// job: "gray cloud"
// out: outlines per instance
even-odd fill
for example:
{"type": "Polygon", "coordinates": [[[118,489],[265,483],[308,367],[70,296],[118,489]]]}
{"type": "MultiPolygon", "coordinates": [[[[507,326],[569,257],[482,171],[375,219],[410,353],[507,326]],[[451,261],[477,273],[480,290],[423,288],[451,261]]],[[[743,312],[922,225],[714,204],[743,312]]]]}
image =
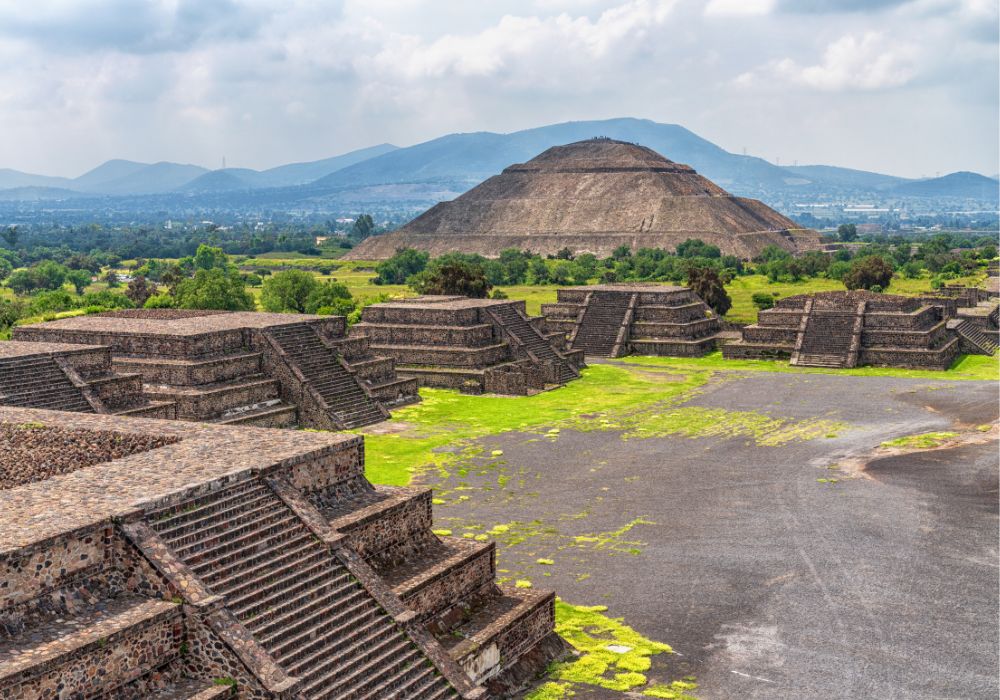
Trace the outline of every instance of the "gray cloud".
{"type": "Polygon", "coordinates": [[[996,173],[998,77],[995,39],[996,9],[988,0],[920,0],[859,8],[851,0],[805,3],[811,11],[793,11],[770,0],[714,0],[712,12],[696,0],[517,0],[502,7],[459,0],[297,0],[280,5],[232,0],[36,2],[0,4],[0,122],[5,126],[1,167],[72,176],[110,157],[218,164],[224,154],[231,165],[254,167],[319,158],[386,140],[405,145],[453,131],[510,131],[556,121],[631,116],[681,124],[727,148],[787,162],[820,162],[911,175],[963,169],[996,173]]]}

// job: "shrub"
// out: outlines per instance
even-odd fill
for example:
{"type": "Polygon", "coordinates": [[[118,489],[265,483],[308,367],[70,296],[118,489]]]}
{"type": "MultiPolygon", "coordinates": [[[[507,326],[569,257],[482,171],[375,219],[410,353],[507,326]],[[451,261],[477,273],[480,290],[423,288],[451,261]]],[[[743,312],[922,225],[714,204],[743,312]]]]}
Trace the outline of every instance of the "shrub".
{"type": "Polygon", "coordinates": [[[894,274],[893,266],[880,256],[870,256],[855,260],[851,264],[850,269],[843,279],[844,284],[849,290],[864,289],[871,290],[876,286],[882,289],[888,287],[894,274]]]}
{"type": "Polygon", "coordinates": [[[772,294],[764,292],[758,292],[752,294],[751,300],[754,306],[759,310],[771,309],[775,304],[775,300],[772,294]]]}

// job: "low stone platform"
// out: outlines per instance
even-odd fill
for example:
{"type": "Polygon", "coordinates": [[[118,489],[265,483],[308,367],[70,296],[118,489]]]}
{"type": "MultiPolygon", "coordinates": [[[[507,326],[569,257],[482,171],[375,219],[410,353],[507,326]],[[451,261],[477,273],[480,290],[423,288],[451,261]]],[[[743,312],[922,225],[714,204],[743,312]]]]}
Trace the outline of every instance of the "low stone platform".
{"type": "Polygon", "coordinates": [[[760,311],[757,323],[743,328],[741,340],[723,346],[723,356],[732,359],[759,358],[790,358],[792,364],[836,368],[847,368],[859,365],[888,366],[921,369],[947,369],[959,353],[989,352],[952,323],[957,307],[954,299],[939,297],[909,297],[857,291],[853,292],[831,292],[793,296],[780,300],[774,308],[760,311]]]}
{"type": "Polygon", "coordinates": [[[14,342],[0,341],[0,405],[31,407],[58,410],[166,418],[177,417],[173,401],[151,399],[143,394],[141,375],[115,370],[109,348],[85,345],[47,342],[14,342]]]}
{"type": "Polygon", "coordinates": [[[436,537],[431,531],[430,491],[373,487],[363,475],[364,445],[362,436],[299,432],[3,407],[0,412],[4,449],[0,464],[10,477],[0,490],[0,696],[20,700],[39,697],[210,698],[232,695],[242,698],[489,698],[485,685],[502,688],[506,672],[549,645],[555,618],[552,593],[508,591],[496,587],[493,545],[436,537]],[[63,468],[53,474],[47,458],[73,444],[63,468]]]}
{"type": "Polygon", "coordinates": [[[415,378],[420,385],[459,389],[468,393],[529,394],[577,378],[583,363],[583,353],[566,350],[559,334],[552,335],[545,333],[543,319],[527,317],[523,301],[494,300],[449,296],[424,296],[365,307],[361,322],[352,328],[352,333],[367,336],[374,353],[394,359],[401,375],[415,378]]]}
{"type": "Polygon", "coordinates": [[[689,288],[645,283],[629,284],[606,284],[557,289],[557,303],[542,305],[546,329],[566,335],[568,346],[594,356],[617,357],[629,354],[671,356],[701,356],[715,349],[722,338],[721,322],[689,288]]]}
{"type": "Polygon", "coordinates": [[[115,370],[141,378],[142,393],[153,402],[170,402],[175,408],[175,417],[180,419],[275,427],[303,426],[334,430],[364,426],[389,417],[387,407],[417,401],[416,381],[397,378],[393,360],[372,355],[364,338],[348,338],[343,317],[261,313],[139,309],[70,318],[16,328],[12,337],[18,341],[66,342],[109,347],[115,370]]]}

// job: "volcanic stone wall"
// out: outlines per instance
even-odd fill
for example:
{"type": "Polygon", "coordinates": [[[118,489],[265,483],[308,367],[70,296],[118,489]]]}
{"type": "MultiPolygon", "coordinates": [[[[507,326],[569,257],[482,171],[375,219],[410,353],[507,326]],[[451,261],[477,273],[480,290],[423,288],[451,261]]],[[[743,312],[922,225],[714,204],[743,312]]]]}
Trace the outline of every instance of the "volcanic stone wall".
{"type": "Polygon", "coordinates": [[[729,359],[755,359],[791,357],[801,345],[803,332],[810,314],[828,312],[854,313],[860,303],[865,304],[857,357],[857,364],[930,369],[947,369],[959,352],[959,343],[955,334],[947,329],[947,321],[955,311],[954,300],[931,297],[909,297],[861,292],[827,292],[813,295],[799,295],[780,300],[774,308],[760,311],[757,323],[744,327],[740,341],[723,345],[723,356],[729,359]]]}

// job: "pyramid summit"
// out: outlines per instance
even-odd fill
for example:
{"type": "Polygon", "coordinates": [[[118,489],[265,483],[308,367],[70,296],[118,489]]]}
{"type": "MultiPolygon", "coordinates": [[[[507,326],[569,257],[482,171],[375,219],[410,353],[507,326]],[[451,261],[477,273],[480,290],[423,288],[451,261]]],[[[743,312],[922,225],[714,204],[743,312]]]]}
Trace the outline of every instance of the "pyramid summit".
{"type": "Polygon", "coordinates": [[[604,138],[597,138],[550,148],[526,163],[512,165],[454,200],[440,203],[394,232],[368,239],[350,253],[352,259],[385,259],[404,246],[439,254],[461,252],[495,256],[504,248],[516,248],[542,254],[553,254],[567,247],[575,253],[591,252],[603,258],[621,245],[672,249],[688,238],[699,238],[718,247],[725,253],[750,259],[771,243],[793,252],[819,248],[819,234],[803,228],[759,201],[734,196],[684,164],[676,163],[641,145],[604,138]]]}

